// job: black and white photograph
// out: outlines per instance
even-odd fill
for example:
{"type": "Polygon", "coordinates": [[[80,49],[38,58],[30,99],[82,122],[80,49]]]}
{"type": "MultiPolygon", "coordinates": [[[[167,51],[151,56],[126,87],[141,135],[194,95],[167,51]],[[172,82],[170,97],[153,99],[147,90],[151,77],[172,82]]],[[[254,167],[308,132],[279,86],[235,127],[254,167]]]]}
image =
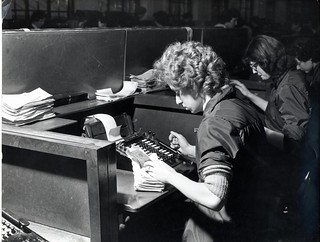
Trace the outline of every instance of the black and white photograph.
{"type": "Polygon", "coordinates": [[[1,74],[1,195],[0,204],[2,211],[1,241],[6,242],[268,242],[320,242],[319,190],[320,137],[320,0],[2,0],[1,74]]]}

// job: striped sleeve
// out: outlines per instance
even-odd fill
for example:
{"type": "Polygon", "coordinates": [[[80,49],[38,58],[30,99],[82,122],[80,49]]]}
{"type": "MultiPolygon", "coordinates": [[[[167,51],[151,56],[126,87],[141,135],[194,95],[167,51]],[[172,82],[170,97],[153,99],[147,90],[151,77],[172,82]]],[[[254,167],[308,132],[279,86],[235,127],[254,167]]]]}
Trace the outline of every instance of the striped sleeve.
{"type": "Polygon", "coordinates": [[[223,201],[225,201],[226,200],[229,188],[229,183],[230,181],[224,176],[220,174],[213,174],[211,175],[206,177],[205,182],[205,184],[209,190],[223,201]]]}

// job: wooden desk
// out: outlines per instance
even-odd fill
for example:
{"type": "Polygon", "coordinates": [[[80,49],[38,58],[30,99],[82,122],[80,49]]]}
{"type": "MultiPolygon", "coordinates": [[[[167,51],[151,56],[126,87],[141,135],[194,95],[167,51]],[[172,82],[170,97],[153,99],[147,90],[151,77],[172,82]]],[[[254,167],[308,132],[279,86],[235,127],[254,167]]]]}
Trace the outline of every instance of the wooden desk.
{"type": "Polygon", "coordinates": [[[70,125],[76,124],[78,122],[75,120],[67,119],[56,117],[54,118],[53,118],[37,122],[30,124],[24,125],[24,127],[32,129],[39,131],[45,131],[54,130],[59,128],[66,127],[70,125]]]}
{"type": "MultiPolygon", "coordinates": [[[[168,188],[168,190],[160,193],[158,192],[138,192],[134,190],[134,178],[132,172],[118,169],[117,172],[117,192],[118,204],[124,211],[136,213],[147,207],[148,207],[162,199],[164,197],[173,192],[175,189],[171,187],[168,188]]],[[[77,124],[76,120],[65,119],[56,117],[51,119],[41,121],[28,125],[23,126],[23,127],[32,129],[38,131],[44,131],[53,130],[75,124],[77,124]]],[[[4,128],[11,126],[9,125],[4,125],[4,128]]]]}
{"type": "Polygon", "coordinates": [[[136,213],[147,207],[148,207],[155,203],[160,201],[160,200],[173,192],[178,190],[170,186],[163,192],[143,192],[135,191],[133,186],[134,182],[133,172],[117,169],[117,188],[118,204],[122,206],[123,210],[136,213]]]}
{"type": "Polygon", "coordinates": [[[97,140],[47,131],[39,131],[24,127],[18,127],[3,124],[2,135],[3,146],[2,179],[2,205],[17,215],[35,222],[90,238],[92,242],[117,241],[118,235],[118,216],[117,212],[115,147],[114,143],[102,140],[97,140]]]}

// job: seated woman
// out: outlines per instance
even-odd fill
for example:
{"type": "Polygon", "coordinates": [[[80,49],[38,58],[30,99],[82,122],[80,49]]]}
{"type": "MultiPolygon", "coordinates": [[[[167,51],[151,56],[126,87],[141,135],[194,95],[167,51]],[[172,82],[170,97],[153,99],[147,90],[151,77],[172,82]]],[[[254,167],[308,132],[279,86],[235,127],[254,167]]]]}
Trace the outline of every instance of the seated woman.
{"type": "Polygon", "coordinates": [[[235,89],[227,84],[229,80],[224,61],[209,46],[205,46],[200,43],[190,42],[170,44],[154,67],[161,80],[165,81],[176,94],[176,102],[192,113],[203,111],[203,119],[197,132],[197,145],[191,145],[182,134],[171,131],[169,138],[172,147],[179,150],[183,154],[196,158],[199,181],[194,181],[179,173],[163,162],[156,159],[146,162],[147,172],[160,181],[171,184],[184,194],[190,201],[190,210],[186,210],[189,218],[184,231],[184,241],[260,241],[256,236],[260,228],[266,221],[267,205],[271,198],[269,192],[275,190],[266,188],[271,182],[265,182],[263,174],[266,170],[266,164],[263,159],[263,154],[266,143],[266,139],[263,125],[255,108],[240,99],[236,98],[235,89]]]}
{"type": "Polygon", "coordinates": [[[310,95],[312,106],[319,104],[320,100],[319,98],[320,88],[320,37],[314,37],[303,43],[298,43],[294,48],[294,55],[296,62],[296,68],[306,73],[306,77],[310,95]]]}
{"type": "Polygon", "coordinates": [[[264,112],[265,128],[268,142],[276,148],[270,151],[269,155],[271,159],[274,169],[271,174],[280,181],[277,182],[281,188],[283,199],[288,205],[297,201],[297,191],[300,185],[299,171],[303,165],[301,156],[304,151],[304,142],[306,135],[310,114],[311,104],[308,91],[308,87],[303,72],[294,69],[295,65],[287,53],[284,45],[273,37],[262,35],[257,35],[249,44],[244,55],[243,59],[252,69],[253,73],[259,75],[262,80],[272,80],[272,89],[268,101],[263,99],[249,91],[244,84],[236,80],[232,81],[236,88],[240,90],[242,94],[264,112]]]}
{"type": "Polygon", "coordinates": [[[263,99],[249,91],[244,84],[236,80],[231,82],[246,97],[258,107],[265,112],[265,128],[268,140],[276,147],[291,154],[297,154],[305,136],[307,126],[310,114],[310,109],[311,105],[307,86],[303,73],[293,69],[294,65],[289,60],[285,48],[281,42],[272,37],[261,35],[257,35],[249,44],[243,58],[246,63],[250,65],[254,73],[260,76],[262,80],[272,80],[272,89],[268,101],[263,99]]]}
{"type": "Polygon", "coordinates": [[[318,241],[319,239],[318,223],[319,219],[319,175],[320,153],[320,75],[320,38],[316,36],[311,38],[306,42],[296,44],[293,49],[296,62],[296,69],[303,71],[306,75],[307,82],[309,89],[312,109],[305,140],[302,158],[304,166],[300,170],[300,180],[306,180],[308,183],[304,191],[304,195],[299,199],[300,209],[302,210],[303,226],[305,233],[305,238],[309,241],[318,241]]]}

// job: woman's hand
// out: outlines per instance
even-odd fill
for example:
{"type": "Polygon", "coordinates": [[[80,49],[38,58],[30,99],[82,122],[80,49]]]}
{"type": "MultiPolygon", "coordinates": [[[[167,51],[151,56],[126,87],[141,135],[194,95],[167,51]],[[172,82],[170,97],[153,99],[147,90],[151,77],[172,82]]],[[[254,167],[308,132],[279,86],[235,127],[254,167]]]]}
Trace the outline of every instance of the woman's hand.
{"type": "Polygon", "coordinates": [[[187,155],[191,157],[195,157],[195,146],[193,146],[188,142],[184,136],[180,134],[173,131],[170,131],[169,139],[171,148],[172,148],[179,151],[180,152],[184,155],[187,155]]]}
{"type": "Polygon", "coordinates": [[[268,101],[265,100],[257,95],[254,94],[250,92],[244,84],[239,81],[235,80],[230,80],[230,84],[235,86],[241,93],[258,107],[263,111],[265,112],[268,104],[268,101]]]}
{"type": "Polygon", "coordinates": [[[144,166],[146,170],[151,176],[160,181],[166,183],[170,183],[169,179],[173,177],[177,172],[171,167],[164,162],[159,160],[156,154],[151,154],[150,157],[151,160],[145,162],[144,166]]]}
{"type": "Polygon", "coordinates": [[[230,80],[230,84],[235,86],[235,88],[236,88],[246,97],[250,98],[250,97],[252,94],[247,88],[244,84],[237,80],[230,80]]]}

